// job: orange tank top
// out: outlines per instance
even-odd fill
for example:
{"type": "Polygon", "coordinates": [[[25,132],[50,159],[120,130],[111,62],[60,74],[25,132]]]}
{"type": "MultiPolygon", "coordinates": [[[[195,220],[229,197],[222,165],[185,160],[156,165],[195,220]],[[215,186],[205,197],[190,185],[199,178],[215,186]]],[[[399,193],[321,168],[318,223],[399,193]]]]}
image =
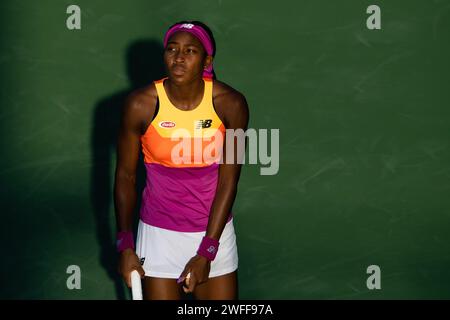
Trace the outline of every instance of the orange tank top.
{"type": "Polygon", "coordinates": [[[215,162],[219,162],[223,145],[225,127],[220,119],[214,109],[212,98],[212,91],[213,81],[208,79],[204,78],[204,94],[202,100],[198,106],[192,110],[182,110],[174,106],[169,99],[164,88],[163,82],[166,78],[154,82],[157,92],[159,100],[159,111],[141,138],[144,160],[147,163],[157,163],[169,167],[200,167],[209,165],[215,162]]]}

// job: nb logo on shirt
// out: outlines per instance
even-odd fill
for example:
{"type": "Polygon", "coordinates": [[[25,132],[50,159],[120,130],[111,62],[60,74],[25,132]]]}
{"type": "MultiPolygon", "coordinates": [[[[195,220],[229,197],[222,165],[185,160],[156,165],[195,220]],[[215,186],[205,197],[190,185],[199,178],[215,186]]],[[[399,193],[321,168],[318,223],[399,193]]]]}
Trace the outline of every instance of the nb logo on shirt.
{"type": "Polygon", "coordinates": [[[209,128],[211,127],[212,119],[208,119],[206,120],[199,120],[195,122],[195,128],[198,129],[205,128],[209,128]]]}

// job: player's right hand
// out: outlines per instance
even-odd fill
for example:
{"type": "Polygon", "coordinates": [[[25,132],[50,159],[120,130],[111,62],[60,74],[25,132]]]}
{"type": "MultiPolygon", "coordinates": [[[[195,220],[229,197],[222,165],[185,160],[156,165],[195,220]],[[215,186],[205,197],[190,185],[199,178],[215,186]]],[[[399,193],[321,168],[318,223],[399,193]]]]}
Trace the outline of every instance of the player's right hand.
{"type": "Polygon", "coordinates": [[[137,270],[141,277],[144,279],[145,273],[141,265],[138,257],[133,249],[129,248],[121,252],[119,260],[118,271],[129,288],[131,288],[131,273],[133,270],[137,270]]]}

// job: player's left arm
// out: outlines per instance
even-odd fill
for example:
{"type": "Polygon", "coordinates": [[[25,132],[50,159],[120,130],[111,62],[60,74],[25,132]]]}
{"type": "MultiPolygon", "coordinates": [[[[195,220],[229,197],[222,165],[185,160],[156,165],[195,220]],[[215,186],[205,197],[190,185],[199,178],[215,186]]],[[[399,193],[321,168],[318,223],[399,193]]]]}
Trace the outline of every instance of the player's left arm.
{"type": "MultiPolygon", "coordinates": [[[[238,185],[242,164],[238,164],[238,157],[242,155],[242,150],[240,155],[238,151],[238,137],[235,136],[233,142],[227,142],[225,135],[223,146],[223,163],[220,164],[218,182],[216,193],[211,207],[206,236],[218,240],[220,237],[227,221],[237,193],[238,185]],[[226,147],[228,143],[232,143],[234,151],[233,159],[232,163],[227,163],[226,147]]],[[[241,128],[244,132],[247,130],[249,119],[249,109],[245,97],[240,93],[234,90],[224,94],[220,97],[216,98],[215,104],[217,109],[220,109],[223,116],[223,121],[226,128],[236,130],[241,128]]],[[[244,149],[245,152],[246,139],[243,137],[244,149]]]]}
{"type": "MultiPolygon", "coordinates": [[[[217,187],[215,197],[211,206],[206,235],[207,237],[219,240],[227,221],[237,193],[237,188],[242,164],[239,164],[237,160],[239,156],[237,151],[238,143],[237,137],[233,140],[234,155],[232,163],[227,163],[226,150],[227,141],[225,135],[223,143],[223,162],[219,166],[219,174],[217,187]]],[[[244,132],[243,141],[245,153],[245,132],[247,129],[249,118],[249,109],[245,97],[236,91],[230,90],[216,97],[214,101],[216,107],[226,128],[236,130],[241,128],[244,132]]],[[[211,262],[204,257],[197,254],[187,264],[178,281],[181,282],[186,281],[182,288],[186,292],[193,292],[197,284],[202,283],[208,280],[211,262]],[[190,281],[186,279],[190,276],[190,281]]]]}

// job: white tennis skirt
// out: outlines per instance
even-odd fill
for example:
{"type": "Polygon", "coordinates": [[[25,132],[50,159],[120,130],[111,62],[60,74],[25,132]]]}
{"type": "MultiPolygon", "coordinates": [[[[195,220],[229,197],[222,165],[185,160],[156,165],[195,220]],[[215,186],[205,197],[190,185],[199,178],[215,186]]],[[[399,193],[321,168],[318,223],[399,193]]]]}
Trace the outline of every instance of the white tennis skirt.
{"type": "MultiPolygon", "coordinates": [[[[140,260],[146,276],[161,278],[169,278],[178,279],[190,259],[195,256],[201,241],[206,232],[180,232],[156,227],[145,223],[141,220],[139,222],[136,245],[136,253],[140,260]]],[[[209,278],[220,276],[235,271],[238,267],[238,258],[236,242],[236,237],[233,224],[233,218],[225,226],[219,241],[220,243],[218,252],[215,259],[211,263],[209,278]]]]}

